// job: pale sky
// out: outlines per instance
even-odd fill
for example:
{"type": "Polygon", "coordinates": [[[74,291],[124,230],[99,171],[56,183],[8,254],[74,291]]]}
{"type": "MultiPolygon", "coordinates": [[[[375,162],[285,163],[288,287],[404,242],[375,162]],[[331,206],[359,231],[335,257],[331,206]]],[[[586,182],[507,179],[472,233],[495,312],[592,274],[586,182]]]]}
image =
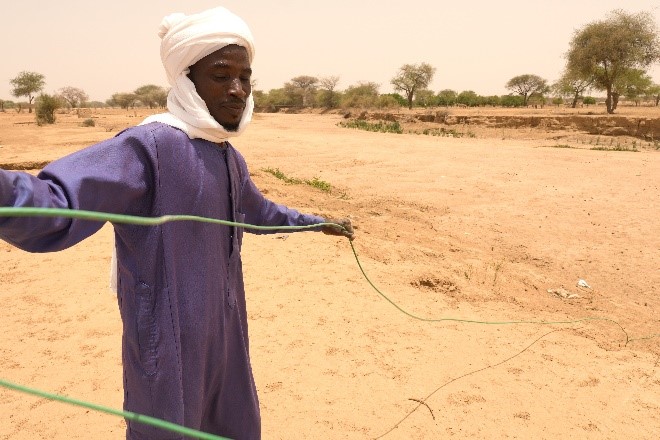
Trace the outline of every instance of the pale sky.
{"type": "MultiPolygon", "coordinates": [[[[163,17],[172,12],[195,13],[211,7],[224,6],[243,18],[249,25],[255,38],[256,56],[252,66],[259,90],[278,88],[296,75],[340,76],[338,89],[342,90],[360,81],[371,81],[380,84],[380,93],[392,92],[390,81],[402,64],[426,62],[438,69],[429,88],[436,92],[443,89],[471,90],[481,95],[500,95],[508,93],[504,86],[510,78],[523,74],[537,74],[551,83],[560,76],[574,31],[593,21],[604,19],[611,10],[620,9],[633,13],[644,11],[651,12],[660,27],[660,0],[455,0],[450,2],[437,0],[345,0],[323,1],[300,0],[112,0],[103,2],[92,0],[0,0],[2,39],[0,43],[0,99],[18,100],[11,96],[10,80],[23,70],[38,72],[46,76],[45,93],[53,93],[66,85],[86,90],[92,100],[106,101],[114,92],[129,92],[145,84],[167,85],[159,54],[158,27],[163,17]]],[[[654,66],[649,72],[656,83],[660,83],[660,66],[654,66]]]]}

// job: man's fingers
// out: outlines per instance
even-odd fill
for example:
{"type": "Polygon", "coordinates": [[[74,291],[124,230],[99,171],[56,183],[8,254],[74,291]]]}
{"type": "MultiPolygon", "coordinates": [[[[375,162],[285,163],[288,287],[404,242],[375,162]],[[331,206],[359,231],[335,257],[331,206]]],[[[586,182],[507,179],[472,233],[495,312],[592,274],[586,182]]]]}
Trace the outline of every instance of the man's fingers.
{"type": "Polygon", "coordinates": [[[332,223],[324,231],[329,234],[336,235],[341,235],[347,237],[352,240],[354,237],[354,228],[349,218],[343,218],[339,219],[328,220],[328,223],[332,223]]]}

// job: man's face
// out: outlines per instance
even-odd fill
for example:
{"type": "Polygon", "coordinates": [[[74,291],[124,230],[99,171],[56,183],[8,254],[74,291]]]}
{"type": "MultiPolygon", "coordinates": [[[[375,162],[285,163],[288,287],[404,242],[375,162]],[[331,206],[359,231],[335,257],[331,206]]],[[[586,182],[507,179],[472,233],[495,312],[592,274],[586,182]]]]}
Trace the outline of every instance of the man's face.
{"type": "Polygon", "coordinates": [[[251,92],[251,71],[247,50],[243,47],[236,45],[229,45],[204,57],[191,66],[188,76],[195,86],[197,92],[206,104],[211,116],[228,131],[235,131],[240,123],[246,104],[247,99],[251,92]]]}

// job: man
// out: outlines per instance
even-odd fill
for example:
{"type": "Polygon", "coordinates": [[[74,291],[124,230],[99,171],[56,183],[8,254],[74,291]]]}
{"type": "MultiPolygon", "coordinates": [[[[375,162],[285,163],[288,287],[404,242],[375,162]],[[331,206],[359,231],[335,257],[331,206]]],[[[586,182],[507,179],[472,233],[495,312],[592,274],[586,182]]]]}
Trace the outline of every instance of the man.
{"type": "MultiPolygon", "coordinates": [[[[37,176],[0,170],[0,205],[68,208],[146,216],[188,214],[259,225],[287,226],[331,222],[343,225],[319,227],[324,233],[354,238],[350,220],[332,221],[301,213],[266,200],[251,181],[244,159],[226,140],[231,136],[239,135],[250,121],[253,108],[250,80],[254,50],[251,33],[242,20],[221,7],[193,15],[174,14],[165,18],[161,26],[161,56],[172,88],[168,97],[168,113],[154,116],[108,140],[51,163],[37,176]]],[[[245,297],[240,254],[243,229],[192,222],[173,222],[154,227],[114,224],[117,259],[117,296],[123,324],[122,348],[125,409],[231,438],[260,439],[259,405],[250,365],[245,297]]],[[[31,252],[57,251],[74,245],[101,228],[100,222],[53,218],[0,218],[0,238],[31,252]]],[[[128,421],[127,439],[171,439],[180,437],[153,427],[128,421]]]]}

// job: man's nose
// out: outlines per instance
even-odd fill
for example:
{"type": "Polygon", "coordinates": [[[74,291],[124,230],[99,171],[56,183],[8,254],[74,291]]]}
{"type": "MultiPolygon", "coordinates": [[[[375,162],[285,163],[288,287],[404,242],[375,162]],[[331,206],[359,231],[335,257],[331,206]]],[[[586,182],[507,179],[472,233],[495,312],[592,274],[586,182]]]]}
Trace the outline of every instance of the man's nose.
{"type": "Polygon", "coordinates": [[[240,78],[233,78],[230,83],[229,89],[229,93],[234,96],[239,96],[243,97],[246,96],[246,92],[243,88],[242,82],[240,78]]]}

